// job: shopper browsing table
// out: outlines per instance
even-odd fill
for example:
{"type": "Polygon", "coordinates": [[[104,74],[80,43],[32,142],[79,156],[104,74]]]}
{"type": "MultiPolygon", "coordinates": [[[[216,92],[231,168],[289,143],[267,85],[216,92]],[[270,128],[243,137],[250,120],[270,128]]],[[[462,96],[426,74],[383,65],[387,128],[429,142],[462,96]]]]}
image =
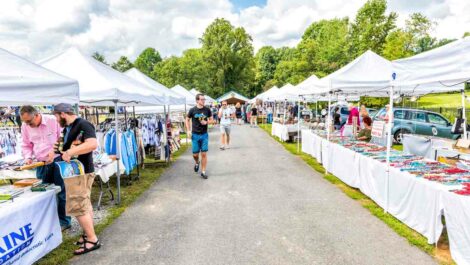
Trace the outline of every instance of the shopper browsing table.
{"type": "Polygon", "coordinates": [[[365,116],[363,119],[364,128],[360,130],[357,136],[357,139],[363,141],[369,142],[372,139],[371,134],[372,126],[371,128],[372,120],[369,116],[365,116]]]}
{"type": "Polygon", "coordinates": [[[76,217],[84,233],[78,243],[81,246],[73,253],[76,255],[84,254],[97,249],[101,246],[94,230],[93,219],[93,210],[90,198],[92,185],[94,180],[93,151],[98,147],[94,126],[88,121],[78,117],[74,113],[72,106],[69,104],[60,103],[54,107],[54,114],[58,123],[63,127],[64,141],[63,147],[61,151],[63,161],[69,162],[74,156],[78,156],[78,160],[83,164],[85,174],[80,176],[68,178],[64,179],[67,198],[66,210],[69,215],[76,217]]]}
{"type": "Polygon", "coordinates": [[[231,119],[234,118],[234,114],[231,109],[227,106],[227,101],[223,101],[222,103],[222,107],[219,111],[218,116],[220,120],[221,143],[221,145],[220,149],[223,150],[228,149],[230,143],[231,119]]]}
{"type": "Polygon", "coordinates": [[[54,153],[54,145],[59,138],[62,130],[53,115],[43,115],[37,111],[37,109],[32,106],[27,105],[20,108],[20,115],[22,122],[21,130],[22,140],[22,154],[27,165],[32,164],[33,159],[38,161],[45,162],[44,166],[37,168],[37,178],[42,180],[43,183],[52,183],[62,188],[58,195],[58,213],[60,224],[63,230],[67,229],[71,227],[71,218],[66,215],[66,192],[63,179],[55,168],[55,162],[60,160],[60,156],[54,153]]]}
{"type": "Polygon", "coordinates": [[[186,128],[189,135],[187,136],[191,136],[192,144],[193,157],[195,161],[194,172],[199,172],[200,161],[199,157],[199,153],[201,153],[202,166],[201,177],[207,180],[208,176],[206,173],[207,159],[207,153],[209,145],[209,136],[207,132],[208,124],[212,124],[213,122],[212,114],[210,109],[204,106],[205,102],[205,98],[203,94],[196,94],[196,101],[197,105],[189,110],[188,114],[186,118],[186,128]]]}

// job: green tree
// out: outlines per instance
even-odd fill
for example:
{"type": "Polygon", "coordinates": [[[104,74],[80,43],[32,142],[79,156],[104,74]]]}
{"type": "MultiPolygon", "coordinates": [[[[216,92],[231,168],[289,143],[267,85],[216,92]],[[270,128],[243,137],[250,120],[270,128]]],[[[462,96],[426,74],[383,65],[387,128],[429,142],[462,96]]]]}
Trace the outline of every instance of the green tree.
{"type": "Polygon", "coordinates": [[[121,72],[124,72],[132,68],[133,68],[133,64],[131,62],[126,56],[121,56],[118,61],[112,64],[112,68],[113,68],[121,72]]]}
{"type": "Polygon", "coordinates": [[[170,88],[178,84],[181,76],[179,66],[179,58],[175,56],[172,56],[156,64],[152,73],[152,77],[159,82],[165,86],[170,88]]]}
{"type": "Polygon", "coordinates": [[[470,32],[465,32],[463,36],[463,38],[470,36],[470,32]]]}
{"type": "Polygon", "coordinates": [[[151,75],[156,64],[162,61],[162,59],[158,51],[157,51],[153,48],[147,48],[143,51],[142,51],[135,61],[134,66],[142,72],[150,76],[151,75]]]}
{"type": "Polygon", "coordinates": [[[354,22],[351,24],[350,29],[349,39],[350,48],[349,48],[351,59],[353,59],[360,55],[369,49],[379,54],[381,54],[387,37],[390,31],[394,29],[397,17],[396,13],[392,12],[386,16],[387,3],[386,0],[368,0],[358,11],[354,22]]]}
{"type": "Polygon", "coordinates": [[[412,47],[413,36],[409,33],[401,29],[397,29],[389,34],[386,39],[386,43],[385,43],[382,56],[383,55],[386,59],[393,60],[408,57],[414,54],[412,47]]]}
{"type": "Polygon", "coordinates": [[[266,46],[259,49],[255,57],[256,71],[256,82],[258,87],[264,88],[267,82],[274,78],[275,71],[277,66],[279,62],[279,58],[278,53],[272,46],[266,46]]]}
{"type": "Polygon", "coordinates": [[[231,25],[230,22],[224,19],[217,19],[207,27],[201,39],[204,60],[207,61],[211,77],[209,81],[209,91],[205,91],[213,96],[217,97],[234,88],[247,95],[251,95],[255,93],[252,90],[255,78],[252,39],[250,35],[246,33],[245,29],[240,27],[236,28],[231,25]]]}
{"type": "Polygon", "coordinates": [[[108,65],[108,64],[105,59],[105,56],[97,52],[94,52],[92,56],[92,57],[98,61],[107,65],[108,65]]]}
{"type": "Polygon", "coordinates": [[[204,93],[208,93],[209,95],[213,95],[210,90],[209,83],[210,77],[211,79],[210,73],[208,70],[209,66],[204,59],[202,49],[189,49],[183,52],[183,56],[178,60],[179,67],[179,71],[178,80],[180,84],[186,87],[191,88],[196,88],[200,91],[204,93]]]}

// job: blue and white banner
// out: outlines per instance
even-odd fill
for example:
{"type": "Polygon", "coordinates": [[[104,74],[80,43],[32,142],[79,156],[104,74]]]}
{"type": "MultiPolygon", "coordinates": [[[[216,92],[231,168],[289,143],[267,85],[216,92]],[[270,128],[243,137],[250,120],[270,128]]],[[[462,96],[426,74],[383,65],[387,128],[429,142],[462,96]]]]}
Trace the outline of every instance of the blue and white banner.
{"type": "Polygon", "coordinates": [[[50,252],[62,243],[62,235],[57,212],[57,207],[55,191],[51,191],[32,193],[29,198],[18,198],[18,200],[10,205],[0,208],[0,265],[28,265],[33,263],[50,252]]]}

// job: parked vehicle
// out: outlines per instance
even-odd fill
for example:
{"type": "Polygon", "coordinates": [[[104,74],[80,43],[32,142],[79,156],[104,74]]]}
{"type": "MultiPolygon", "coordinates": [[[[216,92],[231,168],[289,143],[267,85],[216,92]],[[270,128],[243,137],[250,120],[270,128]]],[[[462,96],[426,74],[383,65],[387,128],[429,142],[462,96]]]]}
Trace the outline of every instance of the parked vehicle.
{"type": "MultiPolygon", "coordinates": [[[[442,137],[456,140],[461,135],[457,134],[452,134],[452,125],[448,120],[438,113],[424,110],[405,108],[394,108],[394,121],[392,129],[392,134],[396,142],[401,143],[402,135],[406,133],[442,137]]],[[[386,113],[385,107],[383,108],[375,115],[374,120],[382,120],[386,113]]]]}

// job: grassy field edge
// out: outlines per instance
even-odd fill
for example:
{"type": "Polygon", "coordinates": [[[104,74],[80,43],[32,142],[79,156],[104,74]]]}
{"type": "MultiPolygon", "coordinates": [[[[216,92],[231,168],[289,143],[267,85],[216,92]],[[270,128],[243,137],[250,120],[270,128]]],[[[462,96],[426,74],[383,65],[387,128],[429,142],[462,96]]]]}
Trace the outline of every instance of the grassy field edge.
{"type": "Polygon", "coordinates": [[[300,158],[316,171],[323,174],[323,178],[336,186],[352,199],[357,201],[373,215],[381,220],[394,231],[399,235],[406,239],[410,244],[417,247],[430,255],[434,258],[441,264],[455,264],[447,251],[441,251],[433,245],[427,243],[427,239],[423,236],[412,229],[389,213],[385,213],[383,209],[367,196],[363,194],[360,190],[350,187],[335,176],[331,174],[325,175],[325,169],[316,159],[309,155],[301,152],[297,153],[297,143],[287,143],[279,140],[271,135],[271,124],[264,124],[259,127],[266,132],[272,138],[286,149],[290,153],[300,158]]]}
{"type": "MultiPolygon", "coordinates": [[[[95,230],[98,235],[102,232],[118,218],[120,217],[122,213],[156,182],[165,171],[171,164],[161,163],[155,162],[147,163],[151,159],[146,159],[145,169],[141,169],[141,175],[140,179],[129,186],[121,186],[121,205],[114,205],[109,208],[107,217],[101,222],[95,225],[95,230]]],[[[67,264],[70,259],[74,256],[73,251],[78,247],[73,244],[79,239],[79,236],[64,236],[63,243],[50,253],[34,264],[47,265],[67,264]]],[[[188,145],[182,144],[180,149],[172,155],[172,161],[174,161],[188,149],[188,145]]],[[[112,187],[115,187],[114,183],[111,183],[112,187]]]]}

